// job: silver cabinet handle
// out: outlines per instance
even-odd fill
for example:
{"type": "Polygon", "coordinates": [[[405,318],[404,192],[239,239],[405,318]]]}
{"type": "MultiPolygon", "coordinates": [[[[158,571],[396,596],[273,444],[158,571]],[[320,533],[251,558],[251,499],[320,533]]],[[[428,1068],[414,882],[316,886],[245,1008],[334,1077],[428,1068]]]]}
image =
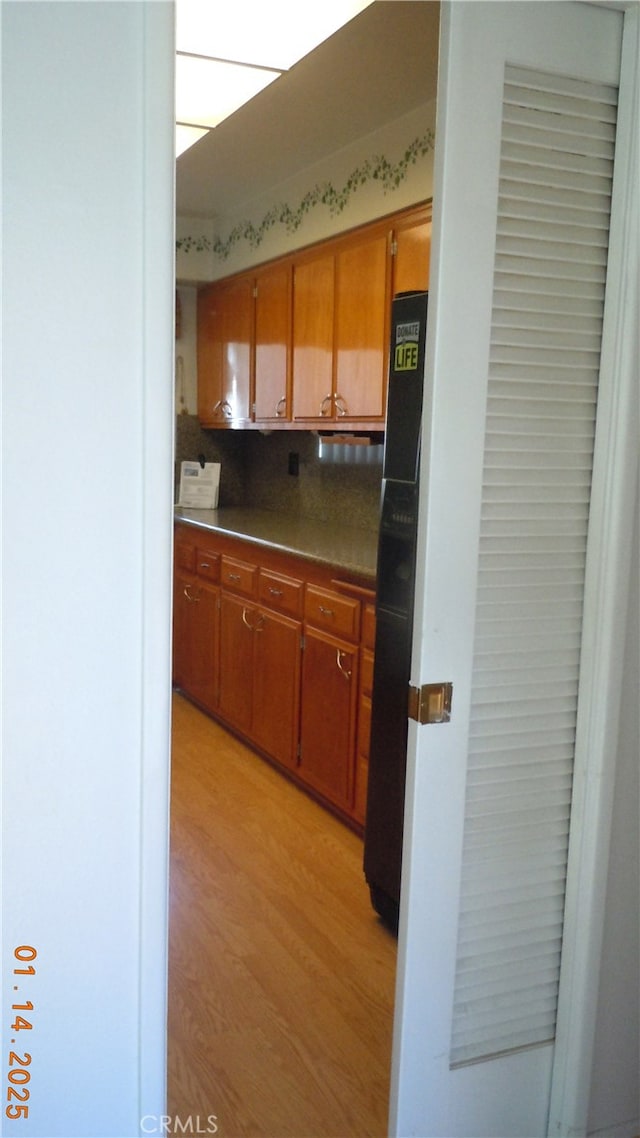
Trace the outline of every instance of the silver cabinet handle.
{"type": "Polygon", "coordinates": [[[246,607],[243,607],[242,620],[245,626],[252,632],[255,631],[253,627],[250,623],[247,616],[248,611],[246,607]]]}
{"type": "Polygon", "coordinates": [[[345,653],[341,650],[337,648],[336,657],[336,662],[339,670],[347,680],[351,680],[352,673],[351,669],[345,668],[342,661],[343,659],[348,659],[347,653],[345,653]]]}
{"type": "Polygon", "coordinates": [[[320,415],[327,418],[331,413],[331,408],[332,394],[328,393],[323,399],[320,406],[320,415]],[[328,410],[326,406],[328,402],[329,404],[328,410]]]}
{"type": "Polygon", "coordinates": [[[229,572],[227,576],[228,581],[237,582],[241,582],[241,575],[235,573],[229,572]]]}
{"type": "Polygon", "coordinates": [[[190,586],[186,585],[183,590],[184,595],[189,602],[194,603],[198,603],[201,599],[200,595],[196,596],[193,596],[190,591],[190,586]]]}
{"type": "Polygon", "coordinates": [[[272,596],[277,597],[283,597],[283,591],[274,587],[270,586],[268,589],[268,593],[272,596]]]}
{"type": "Polygon", "coordinates": [[[283,417],[286,413],[286,395],[283,395],[276,403],[275,411],[276,417],[283,417]]]}
{"type": "Polygon", "coordinates": [[[219,400],[214,404],[213,411],[214,415],[222,416],[227,418],[232,417],[232,409],[230,403],[226,400],[219,400]]]}
{"type": "Polygon", "coordinates": [[[338,416],[343,416],[348,414],[348,408],[344,399],[341,395],[337,394],[335,398],[336,405],[336,409],[338,416]]]}

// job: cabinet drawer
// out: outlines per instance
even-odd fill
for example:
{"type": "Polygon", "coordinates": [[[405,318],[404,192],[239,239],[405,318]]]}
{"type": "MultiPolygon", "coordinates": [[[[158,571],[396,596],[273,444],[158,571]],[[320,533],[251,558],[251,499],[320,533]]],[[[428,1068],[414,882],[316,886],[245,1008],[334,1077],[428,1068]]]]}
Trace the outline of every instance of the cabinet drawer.
{"type": "Polygon", "coordinates": [[[303,601],[303,582],[272,572],[261,569],[259,573],[258,590],[259,601],[264,605],[291,616],[298,617],[302,615],[303,601]]]}
{"type": "Polygon", "coordinates": [[[257,566],[237,560],[227,556],[223,555],[221,561],[221,582],[223,586],[243,596],[252,598],[256,596],[256,587],[258,571],[257,566]]]}
{"type": "Polygon", "coordinates": [[[198,575],[207,579],[215,583],[219,582],[220,570],[220,554],[203,546],[198,546],[196,552],[196,571],[198,575]]]}
{"type": "Polygon", "coordinates": [[[316,586],[308,585],[306,589],[305,600],[305,619],[310,623],[319,628],[328,630],[352,640],[358,640],[360,627],[360,601],[322,589],[316,586]]]}

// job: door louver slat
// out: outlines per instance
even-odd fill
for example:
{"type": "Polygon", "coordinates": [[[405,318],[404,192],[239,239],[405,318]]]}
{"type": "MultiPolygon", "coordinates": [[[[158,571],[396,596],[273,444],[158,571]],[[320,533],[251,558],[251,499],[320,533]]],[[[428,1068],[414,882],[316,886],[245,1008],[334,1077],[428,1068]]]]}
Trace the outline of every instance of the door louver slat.
{"type": "Polygon", "coordinates": [[[450,1061],[453,1066],[552,1040],[555,1031],[576,719],[585,563],[606,267],[617,93],[612,87],[507,66],[505,80],[486,427],[456,987],[450,1061]]]}

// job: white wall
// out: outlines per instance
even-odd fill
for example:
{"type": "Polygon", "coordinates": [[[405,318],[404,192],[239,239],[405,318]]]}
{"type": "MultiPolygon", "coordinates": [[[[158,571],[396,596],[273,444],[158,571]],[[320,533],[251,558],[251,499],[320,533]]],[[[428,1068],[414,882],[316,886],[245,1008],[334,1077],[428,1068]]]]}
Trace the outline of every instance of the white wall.
{"type": "Polygon", "coordinates": [[[172,10],[168,3],[26,3],[2,3],[3,343],[2,404],[2,734],[3,866],[2,872],[3,1072],[10,1069],[9,1051],[32,1054],[26,1116],[11,1122],[2,1111],[1,1133],[44,1138],[132,1138],[143,1114],[163,1111],[164,1084],[167,773],[168,769],[173,288],[172,10]],[[34,946],[36,976],[16,975],[16,947],[34,946]],[[12,1029],[11,1004],[29,1002],[32,1028],[12,1029]]]}

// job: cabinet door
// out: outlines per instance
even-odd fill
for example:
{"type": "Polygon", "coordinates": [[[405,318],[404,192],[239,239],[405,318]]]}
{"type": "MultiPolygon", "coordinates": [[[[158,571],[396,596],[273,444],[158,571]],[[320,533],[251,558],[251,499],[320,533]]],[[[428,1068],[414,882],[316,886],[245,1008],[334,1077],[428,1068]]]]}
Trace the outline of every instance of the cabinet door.
{"type": "Polygon", "coordinates": [[[297,764],[300,691],[301,623],[265,610],[257,610],[254,628],[252,736],[257,745],[282,764],[293,769],[297,764]]]}
{"type": "Polygon", "coordinates": [[[191,655],[189,641],[189,622],[191,606],[189,602],[189,591],[192,587],[194,580],[193,575],[180,572],[177,568],[174,572],[173,589],[173,635],[172,640],[173,662],[173,682],[174,686],[186,692],[188,687],[189,671],[191,655]]]}
{"type": "Polygon", "coordinates": [[[220,339],[213,334],[216,321],[216,299],[214,290],[209,288],[199,292],[197,300],[197,391],[198,415],[202,424],[209,425],[214,421],[214,408],[220,406],[222,397],[222,364],[220,339]]]}
{"type": "Polygon", "coordinates": [[[222,590],[220,600],[220,656],[219,713],[232,725],[248,735],[251,725],[254,623],[256,618],[256,608],[222,590]]]}
{"type": "Polygon", "coordinates": [[[250,416],[250,369],[253,320],[253,285],[251,277],[244,277],[211,286],[200,294],[198,302],[198,411],[201,422],[208,426],[248,423],[250,416]]]}
{"type": "Polygon", "coordinates": [[[412,220],[397,226],[394,233],[395,243],[395,252],[393,268],[393,295],[401,292],[427,290],[429,286],[430,253],[431,245],[431,220],[412,220]]]}
{"type": "Polygon", "coordinates": [[[291,416],[290,369],[291,309],[291,266],[284,264],[264,271],[258,274],[255,285],[255,377],[254,416],[256,421],[289,420],[291,416]]]}
{"type": "Polygon", "coordinates": [[[218,684],[219,616],[218,601],[219,589],[205,583],[193,576],[177,571],[174,577],[173,683],[210,712],[217,709],[218,684]]]}
{"type": "Polygon", "coordinates": [[[309,784],[337,806],[347,810],[351,807],[355,742],[355,725],[357,690],[357,648],[307,627],[303,654],[300,750],[299,772],[309,784]]]}
{"type": "Polygon", "coordinates": [[[318,420],[332,415],[334,323],[334,293],[335,257],[331,254],[312,260],[293,265],[293,420],[318,420]]]}
{"type": "Polygon", "coordinates": [[[337,257],[335,418],[339,420],[360,419],[384,419],[386,403],[386,360],[388,336],[388,268],[390,263],[388,234],[384,232],[339,251],[337,257]]]}

